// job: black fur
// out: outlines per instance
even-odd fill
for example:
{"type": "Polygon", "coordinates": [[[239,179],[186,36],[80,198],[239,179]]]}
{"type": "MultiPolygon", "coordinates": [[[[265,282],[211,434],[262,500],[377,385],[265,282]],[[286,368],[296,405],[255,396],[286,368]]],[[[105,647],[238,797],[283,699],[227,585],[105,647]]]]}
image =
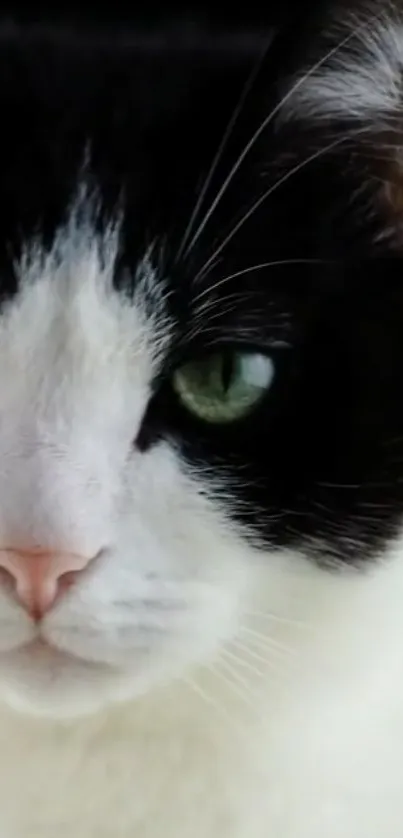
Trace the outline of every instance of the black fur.
{"type": "Polygon", "coordinates": [[[75,195],[85,162],[85,179],[97,191],[101,223],[121,210],[123,222],[116,288],[130,294],[134,268],[149,244],[156,241],[161,257],[161,278],[168,283],[170,312],[176,325],[175,337],[136,442],[143,451],[165,434],[173,437],[190,463],[225,477],[227,509],[264,545],[304,547],[320,560],[361,562],[374,554],[396,530],[403,508],[403,404],[400,393],[403,345],[400,253],[388,237],[379,237],[387,223],[367,180],[367,161],[346,125],[317,128],[307,122],[279,127],[272,118],[244,158],[193,248],[176,259],[189,218],[234,109],[252,72],[256,75],[210,184],[194,230],[254,133],[277,103],[282,77],[292,68],[289,59],[303,34],[294,20],[292,30],[262,33],[252,38],[193,35],[82,34],[60,27],[4,25],[0,33],[0,117],[1,145],[0,208],[0,281],[3,300],[19,291],[14,265],[23,244],[37,234],[50,244],[75,195]],[[244,345],[274,355],[277,373],[274,386],[257,410],[246,419],[224,428],[201,424],[178,405],[169,381],[174,365],[218,346],[244,345]],[[201,318],[198,295],[212,304],[201,318]],[[265,262],[285,263],[248,271],[265,262]],[[246,271],[225,283],[224,277],[246,271]],[[210,258],[209,270],[197,277],[210,258]],[[347,141],[334,146],[338,135],[347,141]]]}

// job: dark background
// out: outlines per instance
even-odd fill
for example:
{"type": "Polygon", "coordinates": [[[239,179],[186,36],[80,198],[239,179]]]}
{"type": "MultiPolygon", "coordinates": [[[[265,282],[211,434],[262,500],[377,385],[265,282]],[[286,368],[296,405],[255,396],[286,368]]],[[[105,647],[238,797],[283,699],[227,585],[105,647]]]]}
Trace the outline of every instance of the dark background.
{"type": "Polygon", "coordinates": [[[80,3],[73,0],[69,3],[56,0],[39,4],[15,2],[0,3],[0,12],[2,19],[7,18],[16,22],[53,21],[62,21],[83,26],[96,22],[102,27],[133,25],[144,30],[151,31],[164,26],[179,28],[200,28],[214,32],[256,30],[286,22],[296,13],[300,14],[304,7],[308,13],[318,0],[255,0],[239,0],[235,3],[215,2],[211,0],[191,0],[185,3],[173,0],[147,0],[120,2],[113,3],[109,0],[90,3],[84,1],[80,3]]]}

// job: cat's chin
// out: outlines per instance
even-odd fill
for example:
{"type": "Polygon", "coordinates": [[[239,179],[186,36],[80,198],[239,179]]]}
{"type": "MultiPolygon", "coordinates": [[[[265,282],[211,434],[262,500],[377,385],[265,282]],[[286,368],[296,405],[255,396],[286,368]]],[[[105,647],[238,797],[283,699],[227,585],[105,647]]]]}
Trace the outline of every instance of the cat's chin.
{"type": "Polygon", "coordinates": [[[68,719],[102,712],[109,706],[119,702],[127,701],[145,693],[150,685],[146,677],[137,676],[132,672],[124,672],[108,665],[84,660],[39,640],[35,640],[11,651],[0,655],[0,704],[20,713],[54,719],[68,719]]]}

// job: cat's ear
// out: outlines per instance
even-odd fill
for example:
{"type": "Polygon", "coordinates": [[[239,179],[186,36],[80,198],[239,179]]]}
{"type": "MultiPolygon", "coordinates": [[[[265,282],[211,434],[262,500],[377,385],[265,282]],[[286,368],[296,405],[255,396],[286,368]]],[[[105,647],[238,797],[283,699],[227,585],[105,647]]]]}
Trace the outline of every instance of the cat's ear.
{"type": "Polygon", "coordinates": [[[326,13],[317,26],[317,31],[299,51],[299,68],[292,76],[282,111],[283,116],[301,117],[319,122],[346,122],[357,125],[374,121],[381,123],[392,115],[401,112],[403,77],[403,4],[399,4],[401,10],[384,0],[350,0],[342,2],[336,0],[330,20],[326,13]]]}
{"type": "Polygon", "coordinates": [[[389,221],[399,232],[403,245],[403,131],[401,136],[394,138],[392,135],[391,142],[379,142],[374,151],[374,166],[378,179],[378,197],[389,221]],[[385,160],[380,161],[376,159],[378,155],[384,156],[385,160]]]}
{"type": "Polygon", "coordinates": [[[308,47],[302,66],[292,77],[283,95],[284,105],[280,113],[280,121],[303,124],[316,133],[322,131],[343,148],[353,148],[355,163],[371,186],[387,221],[400,228],[403,244],[403,3],[398,5],[380,0],[335,0],[332,19],[324,22],[319,35],[315,36],[308,47]]]}

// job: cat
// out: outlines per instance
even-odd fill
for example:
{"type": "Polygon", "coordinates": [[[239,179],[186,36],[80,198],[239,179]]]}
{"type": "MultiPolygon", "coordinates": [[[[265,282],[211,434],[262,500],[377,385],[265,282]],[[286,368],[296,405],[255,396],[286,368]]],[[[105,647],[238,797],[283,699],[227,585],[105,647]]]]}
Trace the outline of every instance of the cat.
{"type": "Polygon", "coordinates": [[[382,838],[401,838],[403,827],[403,410],[400,367],[403,356],[401,98],[403,86],[403,4],[351,2],[323,2],[285,27],[252,38],[154,36],[51,25],[1,25],[0,38],[1,175],[0,180],[0,838],[382,838]]]}

